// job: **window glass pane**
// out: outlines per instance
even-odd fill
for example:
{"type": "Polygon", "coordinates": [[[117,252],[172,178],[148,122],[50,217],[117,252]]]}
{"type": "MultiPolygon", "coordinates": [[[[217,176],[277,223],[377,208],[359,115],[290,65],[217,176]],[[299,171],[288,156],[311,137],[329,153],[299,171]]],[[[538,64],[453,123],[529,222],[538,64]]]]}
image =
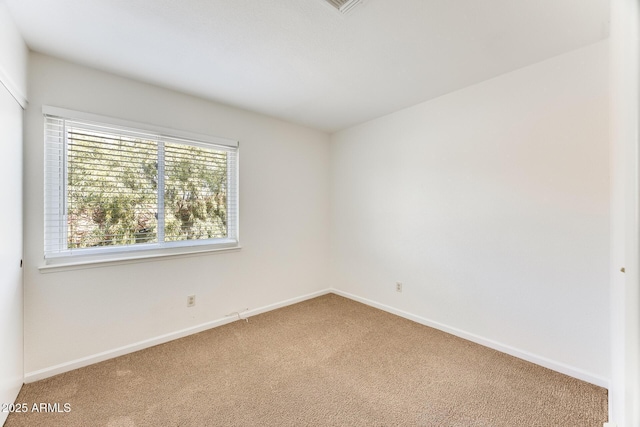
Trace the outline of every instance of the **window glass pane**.
{"type": "Polygon", "coordinates": [[[165,143],[165,241],[174,241],[198,239],[224,238],[228,236],[227,223],[227,151],[211,149],[179,144],[165,143]]]}
{"type": "MultiPolygon", "coordinates": [[[[109,118],[104,122],[99,118],[65,119],[45,112],[45,256],[47,263],[68,257],[87,256],[90,261],[104,254],[135,254],[138,250],[153,256],[160,251],[176,253],[187,252],[186,248],[198,246],[205,250],[238,246],[238,141],[205,136],[201,139],[191,139],[193,135],[175,136],[170,129],[155,129],[110,123],[109,118]]],[[[57,113],[84,114],[46,106],[57,113]]]]}
{"type": "Polygon", "coordinates": [[[67,162],[67,242],[68,249],[157,242],[157,142],[73,127],[68,129],[67,162]]]}

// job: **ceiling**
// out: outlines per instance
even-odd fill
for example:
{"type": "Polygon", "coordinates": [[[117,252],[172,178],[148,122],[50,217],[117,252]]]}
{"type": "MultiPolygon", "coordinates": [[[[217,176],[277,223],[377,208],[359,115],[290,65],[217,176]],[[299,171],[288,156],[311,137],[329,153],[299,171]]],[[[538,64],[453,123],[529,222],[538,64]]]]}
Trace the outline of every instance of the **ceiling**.
{"type": "Polygon", "coordinates": [[[320,0],[1,0],[6,3],[26,42],[31,49],[82,64],[330,132],[345,128],[436,97],[609,37],[609,0],[365,0],[344,16],[320,0]]]}

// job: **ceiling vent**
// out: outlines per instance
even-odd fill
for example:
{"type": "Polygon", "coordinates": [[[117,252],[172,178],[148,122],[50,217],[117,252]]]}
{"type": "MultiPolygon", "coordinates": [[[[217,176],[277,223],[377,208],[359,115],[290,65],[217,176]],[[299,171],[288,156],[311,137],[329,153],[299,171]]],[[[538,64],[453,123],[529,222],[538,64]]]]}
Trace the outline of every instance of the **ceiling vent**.
{"type": "Polygon", "coordinates": [[[362,2],[362,0],[323,0],[327,3],[336,9],[340,12],[344,14],[348,13],[353,7],[362,2]]]}

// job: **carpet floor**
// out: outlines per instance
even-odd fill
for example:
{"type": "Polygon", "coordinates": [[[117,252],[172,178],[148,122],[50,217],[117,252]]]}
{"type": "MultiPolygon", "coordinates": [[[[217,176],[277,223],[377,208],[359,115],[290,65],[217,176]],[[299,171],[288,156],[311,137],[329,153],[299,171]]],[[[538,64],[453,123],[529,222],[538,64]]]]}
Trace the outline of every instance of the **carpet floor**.
{"type": "Polygon", "coordinates": [[[330,294],[230,324],[23,386],[16,402],[30,408],[27,413],[10,413],[5,427],[32,426],[100,426],[113,427],[168,426],[448,426],[480,427],[551,426],[601,427],[607,418],[607,390],[333,294],[330,294]],[[58,412],[32,412],[34,404],[58,403],[58,412]]]}

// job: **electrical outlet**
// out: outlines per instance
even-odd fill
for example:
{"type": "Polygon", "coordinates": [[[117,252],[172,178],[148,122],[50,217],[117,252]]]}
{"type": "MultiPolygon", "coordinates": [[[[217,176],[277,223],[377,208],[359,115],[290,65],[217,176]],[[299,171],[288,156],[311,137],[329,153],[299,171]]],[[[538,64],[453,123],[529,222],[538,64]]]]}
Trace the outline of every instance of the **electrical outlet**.
{"type": "Polygon", "coordinates": [[[396,291],[400,293],[402,292],[402,286],[403,286],[401,282],[396,282],[396,291]]]}
{"type": "Polygon", "coordinates": [[[191,307],[195,306],[195,295],[189,295],[187,298],[187,307],[191,307]]]}

